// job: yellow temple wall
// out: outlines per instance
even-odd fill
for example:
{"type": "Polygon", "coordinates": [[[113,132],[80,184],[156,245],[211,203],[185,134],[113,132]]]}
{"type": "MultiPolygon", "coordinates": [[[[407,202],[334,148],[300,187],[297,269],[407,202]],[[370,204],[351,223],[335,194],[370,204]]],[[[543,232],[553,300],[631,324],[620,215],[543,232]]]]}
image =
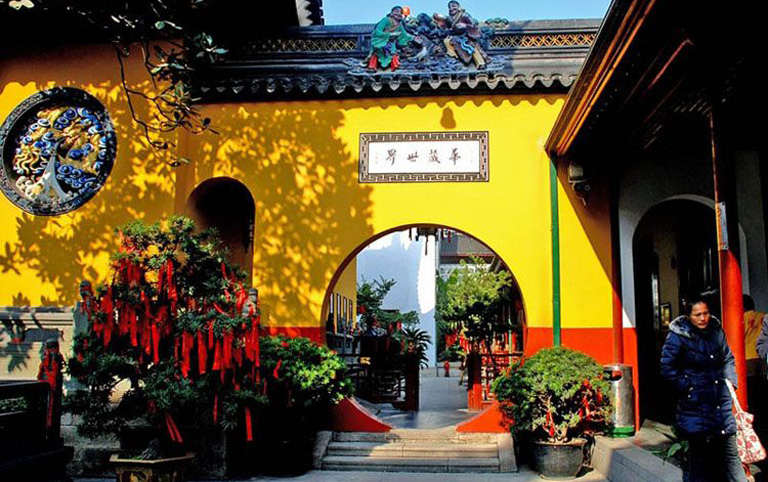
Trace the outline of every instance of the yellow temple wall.
{"type": "MultiPolygon", "coordinates": [[[[247,186],[256,204],[252,284],[259,289],[265,324],[276,331],[322,339],[329,291],[356,253],[372,239],[397,228],[421,224],[442,225],[469,233],[493,249],[507,263],[521,289],[529,328],[552,332],[551,222],[549,192],[549,160],[542,148],[563,102],[564,95],[525,94],[504,96],[406,97],[385,99],[260,102],[200,105],[201,115],[209,117],[218,134],[178,134],[178,154],[192,160],[189,165],[171,169],[162,156],[148,148],[139,128],[133,121],[119,81],[119,65],[111,47],[82,47],[0,60],[0,119],[5,119],[21,101],[40,90],[56,86],[76,87],[91,93],[108,109],[118,136],[117,158],[108,182],[92,200],[70,214],[48,217],[29,215],[0,195],[0,306],[72,306],[77,300],[80,280],[103,281],[108,274],[109,256],[116,249],[115,227],[135,219],[157,220],[176,212],[185,213],[189,196],[198,184],[213,177],[231,177],[247,186]],[[486,182],[358,183],[359,136],[363,132],[416,132],[489,131],[490,180],[486,182]]],[[[610,327],[610,283],[605,271],[603,239],[608,231],[608,215],[599,210],[586,220],[561,183],[560,216],[564,328],[610,327]]],[[[129,86],[145,90],[152,87],[136,54],[126,66],[129,86]]],[[[355,283],[339,284],[352,298],[355,283]]]]}

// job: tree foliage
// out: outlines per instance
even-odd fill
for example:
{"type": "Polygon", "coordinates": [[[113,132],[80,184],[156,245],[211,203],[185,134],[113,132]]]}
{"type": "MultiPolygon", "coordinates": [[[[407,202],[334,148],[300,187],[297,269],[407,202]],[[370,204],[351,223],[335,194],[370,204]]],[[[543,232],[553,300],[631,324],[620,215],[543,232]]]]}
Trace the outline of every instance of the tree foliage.
{"type": "Polygon", "coordinates": [[[312,415],[316,410],[339,402],[344,398],[352,395],[353,387],[351,381],[342,375],[346,367],[344,362],[329,349],[302,337],[289,338],[281,337],[263,337],[261,350],[263,371],[267,372],[266,383],[272,409],[290,409],[305,422],[308,415],[312,415]]]}
{"type": "Polygon", "coordinates": [[[414,327],[404,327],[401,331],[400,335],[398,338],[402,345],[404,352],[416,355],[419,361],[420,366],[424,368],[428,368],[428,360],[427,351],[429,344],[431,341],[429,334],[424,330],[414,327]]]}
{"type": "Polygon", "coordinates": [[[351,393],[350,383],[344,376],[344,363],[328,348],[319,346],[305,338],[282,338],[260,337],[258,308],[249,300],[244,284],[245,274],[229,265],[215,231],[196,233],[192,220],[176,216],[168,221],[147,225],[137,221],[120,229],[120,250],[113,258],[111,280],[92,293],[86,284],[81,290],[84,296],[82,307],[88,318],[88,329],[75,337],[74,355],[68,362],[68,371],[83,387],[67,396],[66,410],[81,416],[78,428],[81,434],[91,436],[120,432],[140,418],[158,428],[158,436],[174,442],[183,441],[176,422],[183,426],[220,426],[228,431],[243,425],[250,440],[257,422],[287,411],[292,419],[306,420],[309,411],[337,402],[351,393]]]}
{"type": "Polygon", "coordinates": [[[513,430],[531,433],[534,438],[554,442],[564,442],[588,432],[604,428],[611,412],[609,385],[602,377],[602,368],[594,359],[583,353],[563,347],[541,349],[531,357],[512,366],[509,371],[495,380],[491,387],[501,404],[501,408],[511,422],[513,430]]]}
{"type": "MultiPolygon", "coordinates": [[[[120,79],[133,120],[142,130],[146,141],[153,150],[171,153],[176,144],[164,135],[181,128],[193,133],[211,130],[210,119],[200,115],[191,92],[191,76],[198,65],[218,59],[228,51],[218,45],[211,34],[200,27],[201,23],[194,20],[204,15],[211,0],[142,0],[120,1],[78,0],[35,0],[9,1],[7,6],[3,7],[4,0],[0,0],[0,14],[9,15],[15,10],[34,10],[72,20],[70,28],[78,28],[78,22],[104,34],[114,47],[120,71],[120,79]],[[131,55],[140,55],[154,87],[150,92],[131,87],[126,80],[125,59],[131,55]],[[145,103],[149,114],[140,116],[138,103],[145,103]]],[[[174,156],[170,163],[175,166],[188,160],[174,156]]]]}
{"type": "Polygon", "coordinates": [[[485,344],[489,351],[493,339],[511,329],[511,322],[501,316],[501,306],[507,300],[512,278],[508,271],[492,272],[482,260],[473,257],[470,262],[462,261],[459,268],[453,271],[447,279],[438,281],[437,310],[439,322],[445,323],[450,329],[462,332],[472,344],[485,344]]]}
{"type": "Polygon", "coordinates": [[[213,230],[195,234],[193,221],[180,216],[149,225],[139,222],[130,223],[120,230],[120,250],[113,256],[111,281],[99,287],[94,294],[86,287],[81,290],[84,297],[83,308],[88,316],[88,329],[74,339],[74,355],[68,362],[69,373],[84,387],[67,397],[67,410],[82,416],[78,428],[83,435],[93,436],[121,432],[133,419],[142,418],[157,426],[167,424],[173,439],[175,420],[213,421],[216,416],[225,429],[235,427],[245,408],[263,405],[267,401],[257,386],[258,350],[258,312],[242,313],[247,301],[243,272],[228,265],[226,253],[213,230]],[[238,364],[224,356],[246,351],[238,364]]]}
{"type": "Polygon", "coordinates": [[[377,280],[369,281],[363,280],[357,287],[357,302],[361,316],[360,321],[362,332],[371,332],[375,328],[384,333],[394,334],[399,330],[398,326],[408,326],[418,323],[418,315],[415,311],[411,311],[403,313],[398,310],[384,310],[382,305],[386,297],[396,283],[395,279],[386,279],[382,277],[377,280]]]}

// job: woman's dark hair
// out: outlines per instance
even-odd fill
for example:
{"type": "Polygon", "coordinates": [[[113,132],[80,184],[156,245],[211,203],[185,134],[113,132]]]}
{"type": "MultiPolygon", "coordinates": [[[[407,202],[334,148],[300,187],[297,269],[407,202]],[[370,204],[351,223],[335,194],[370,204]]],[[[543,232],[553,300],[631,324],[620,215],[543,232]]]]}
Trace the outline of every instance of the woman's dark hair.
{"type": "Polygon", "coordinates": [[[744,311],[748,311],[755,310],[755,303],[753,299],[750,295],[743,295],[743,301],[744,311]]]}
{"type": "Polygon", "coordinates": [[[694,297],[687,302],[685,306],[685,315],[690,316],[692,312],[693,307],[698,304],[702,304],[706,305],[709,310],[709,303],[706,299],[699,297],[694,297]]]}

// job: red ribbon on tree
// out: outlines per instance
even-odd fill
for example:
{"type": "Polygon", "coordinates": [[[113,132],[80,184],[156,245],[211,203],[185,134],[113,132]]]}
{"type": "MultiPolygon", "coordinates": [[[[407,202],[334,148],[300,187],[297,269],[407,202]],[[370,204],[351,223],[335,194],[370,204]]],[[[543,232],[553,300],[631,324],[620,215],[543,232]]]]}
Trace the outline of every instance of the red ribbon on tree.
{"type": "Polygon", "coordinates": [[[553,437],[555,433],[555,424],[554,424],[552,415],[550,411],[547,411],[546,415],[546,419],[548,427],[548,432],[550,437],[553,437]]]}
{"type": "Polygon", "coordinates": [[[248,441],[253,441],[253,426],[251,412],[249,407],[245,407],[245,413],[246,437],[248,441]]]}
{"type": "Polygon", "coordinates": [[[49,384],[49,398],[47,411],[46,426],[50,428],[53,424],[53,418],[55,406],[54,401],[59,391],[59,385],[61,382],[61,370],[63,363],[63,356],[60,354],[58,341],[54,342],[50,341],[46,343],[45,350],[39,368],[37,379],[49,384]]]}
{"type": "Polygon", "coordinates": [[[184,331],[182,335],[182,356],[181,369],[183,377],[186,378],[188,377],[191,366],[191,351],[194,345],[194,341],[193,334],[188,332],[184,331]]]}
{"type": "Polygon", "coordinates": [[[177,443],[182,443],[183,441],[182,437],[170,413],[166,412],[165,415],[165,420],[166,424],[171,440],[177,443]]]}
{"type": "Polygon", "coordinates": [[[155,364],[159,363],[159,347],[160,337],[159,328],[157,323],[153,323],[151,326],[152,338],[152,347],[153,361],[155,364]]]}
{"type": "Polygon", "coordinates": [[[202,331],[198,331],[197,334],[198,357],[199,367],[199,373],[202,374],[206,373],[207,359],[207,348],[205,342],[204,335],[202,331]]]}
{"type": "Polygon", "coordinates": [[[231,330],[227,330],[224,335],[223,344],[223,356],[222,363],[223,369],[227,369],[231,367],[232,361],[232,354],[233,336],[231,330]]]}

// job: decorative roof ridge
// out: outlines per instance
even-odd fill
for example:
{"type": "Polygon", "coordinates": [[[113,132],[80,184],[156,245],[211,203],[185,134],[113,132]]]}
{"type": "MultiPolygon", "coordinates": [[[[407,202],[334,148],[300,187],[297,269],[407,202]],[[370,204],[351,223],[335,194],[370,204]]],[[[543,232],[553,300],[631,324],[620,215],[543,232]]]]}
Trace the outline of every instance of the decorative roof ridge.
{"type": "Polygon", "coordinates": [[[478,67],[471,62],[448,56],[443,45],[446,30],[423,30],[423,24],[418,26],[422,41],[414,49],[401,53],[399,65],[396,71],[369,68],[368,59],[371,48],[372,25],[290,27],[263,33],[245,44],[238,50],[233,50],[225,61],[199,69],[195,84],[198,94],[206,101],[235,96],[267,97],[324,96],[375,96],[419,94],[435,95],[473,91],[497,92],[534,89],[563,91],[570,87],[596,35],[599,19],[575,19],[571,20],[549,20],[507,22],[504,29],[484,29],[482,44],[486,64],[478,67]]]}

